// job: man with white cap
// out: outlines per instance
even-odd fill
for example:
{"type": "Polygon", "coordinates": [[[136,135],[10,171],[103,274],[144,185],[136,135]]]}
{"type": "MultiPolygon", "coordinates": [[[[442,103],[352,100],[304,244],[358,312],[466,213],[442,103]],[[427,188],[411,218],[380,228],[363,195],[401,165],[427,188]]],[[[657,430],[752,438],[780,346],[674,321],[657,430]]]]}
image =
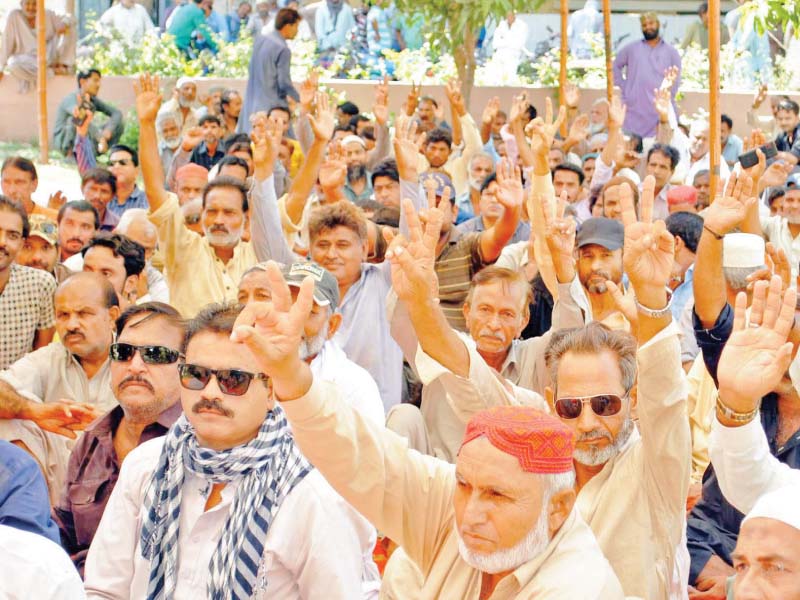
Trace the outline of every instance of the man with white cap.
{"type": "Polygon", "coordinates": [[[199,123],[197,113],[201,106],[197,99],[197,87],[195,79],[189,76],[185,76],[178,79],[175,86],[172,97],[162,105],[159,111],[159,115],[164,114],[170,114],[176,116],[181,137],[190,129],[198,126],[199,123]]]}
{"type": "Polygon", "coordinates": [[[367,151],[366,142],[360,137],[356,135],[349,135],[342,140],[341,145],[344,151],[345,161],[347,165],[347,173],[344,194],[353,203],[360,205],[366,201],[372,199],[373,193],[370,174],[367,170],[367,151]]]}

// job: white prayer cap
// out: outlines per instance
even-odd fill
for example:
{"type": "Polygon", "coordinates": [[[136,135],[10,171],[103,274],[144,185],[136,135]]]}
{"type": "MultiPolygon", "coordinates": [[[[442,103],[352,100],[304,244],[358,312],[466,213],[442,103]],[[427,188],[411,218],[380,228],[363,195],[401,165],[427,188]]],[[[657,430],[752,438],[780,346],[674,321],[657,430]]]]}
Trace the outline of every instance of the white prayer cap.
{"type": "Polygon", "coordinates": [[[178,79],[176,83],[176,88],[179,89],[184,85],[190,83],[197,85],[196,84],[196,79],[192,77],[188,76],[183,76],[178,79]]]}
{"type": "Polygon", "coordinates": [[[351,143],[359,143],[362,147],[366,149],[366,144],[365,140],[360,137],[356,135],[351,134],[342,139],[341,144],[342,146],[346,146],[351,143]]]}
{"type": "Polygon", "coordinates": [[[761,236],[753,234],[743,233],[731,233],[724,236],[723,241],[723,267],[746,268],[755,268],[762,267],[765,263],[765,241],[761,236]]]}
{"type": "Polygon", "coordinates": [[[800,531],[800,483],[783,486],[760,497],[751,510],[744,518],[742,524],[753,518],[767,518],[780,521],[800,531]]]}

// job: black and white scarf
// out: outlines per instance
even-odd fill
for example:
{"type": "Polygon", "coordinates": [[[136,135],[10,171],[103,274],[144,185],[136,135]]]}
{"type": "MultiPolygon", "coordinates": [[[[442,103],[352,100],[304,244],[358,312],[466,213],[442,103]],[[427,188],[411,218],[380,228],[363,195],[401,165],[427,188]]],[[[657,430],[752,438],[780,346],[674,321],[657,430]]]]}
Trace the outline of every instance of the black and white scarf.
{"type": "Polygon", "coordinates": [[[267,531],[284,498],[312,469],[295,444],[283,411],[278,404],[268,414],[254,439],[246,444],[222,451],[199,447],[193,428],[183,414],[166,435],[162,452],[146,493],[141,538],[142,556],[151,561],[147,600],[170,600],[174,595],[177,577],[180,509],[185,469],[214,483],[239,482],[229,515],[209,565],[208,598],[212,600],[232,599],[247,600],[257,590],[266,588],[265,576],[258,580],[267,531]]]}

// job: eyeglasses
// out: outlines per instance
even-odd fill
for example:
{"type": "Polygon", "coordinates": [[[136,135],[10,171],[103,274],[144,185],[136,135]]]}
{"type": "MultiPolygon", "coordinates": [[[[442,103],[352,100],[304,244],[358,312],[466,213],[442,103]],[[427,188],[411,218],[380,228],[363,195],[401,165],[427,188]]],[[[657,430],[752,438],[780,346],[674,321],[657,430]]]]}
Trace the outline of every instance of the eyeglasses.
{"type": "Polygon", "coordinates": [[[257,374],[235,369],[222,369],[216,370],[197,365],[184,363],[179,365],[178,370],[181,384],[184,388],[197,391],[204,389],[210,380],[212,375],[216,377],[219,388],[223,393],[234,396],[240,396],[246,393],[253,379],[265,381],[269,379],[267,375],[262,373],[257,374]]]}
{"type": "Polygon", "coordinates": [[[554,405],[556,413],[560,418],[567,419],[576,419],[581,415],[584,403],[589,403],[593,411],[597,416],[606,417],[614,416],[619,413],[622,407],[622,397],[612,394],[600,394],[602,395],[568,398],[560,398],[555,401],[554,405]]]}
{"type": "Polygon", "coordinates": [[[132,164],[132,160],[130,159],[117,159],[115,160],[109,160],[108,165],[109,167],[113,167],[118,165],[121,166],[127,166],[132,164]]]}
{"type": "Polygon", "coordinates": [[[109,354],[112,361],[125,362],[132,360],[138,350],[143,361],[148,364],[158,364],[162,365],[175,363],[182,355],[179,351],[163,346],[154,345],[142,346],[138,346],[126,343],[112,343],[109,354]]]}

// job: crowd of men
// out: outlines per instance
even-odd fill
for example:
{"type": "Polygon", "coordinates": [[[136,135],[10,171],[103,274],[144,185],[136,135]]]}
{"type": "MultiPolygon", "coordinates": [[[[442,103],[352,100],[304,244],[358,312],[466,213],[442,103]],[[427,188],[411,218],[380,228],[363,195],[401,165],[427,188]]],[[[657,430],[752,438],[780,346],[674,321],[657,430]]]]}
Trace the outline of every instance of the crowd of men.
{"type": "Polygon", "coordinates": [[[298,11],[281,8],[252,71],[245,98],[226,88],[200,107],[196,81],[184,77],[168,92],[157,77],[142,73],[135,85],[139,148],[119,144],[119,118],[112,108],[103,127],[94,124],[101,76],[93,70],[77,74],[78,93],[61,104],[56,136],[81,173],[81,200],[52,195],[47,206],[32,201],[39,181],[34,163],[16,155],[3,161],[0,175],[0,591],[25,598],[307,598],[786,599],[800,598],[800,376],[797,287],[800,251],[800,107],[789,97],[770,97],[772,115],[757,113],[767,94],[760,89],[748,118],[759,126],[736,139],[731,118],[722,116],[722,139],[710,140],[708,120],[679,121],[673,98],[681,68],[661,38],[657,15],[642,16],[642,39],[618,59],[620,94],[580,113],[578,89],[569,88],[565,107],[533,106],[522,92],[505,108],[496,97],[473,116],[455,80],[446,84],[447,107],[413,86],[396,118],[389,118],[389,82],[377,83],[369,117],[351,102],[333,105],[313,74],[295,88],[287,75],[285,42],[299,31],[298,11]],[[710,189],[711,144],[723,151],[720,189],[710,189]]]}

